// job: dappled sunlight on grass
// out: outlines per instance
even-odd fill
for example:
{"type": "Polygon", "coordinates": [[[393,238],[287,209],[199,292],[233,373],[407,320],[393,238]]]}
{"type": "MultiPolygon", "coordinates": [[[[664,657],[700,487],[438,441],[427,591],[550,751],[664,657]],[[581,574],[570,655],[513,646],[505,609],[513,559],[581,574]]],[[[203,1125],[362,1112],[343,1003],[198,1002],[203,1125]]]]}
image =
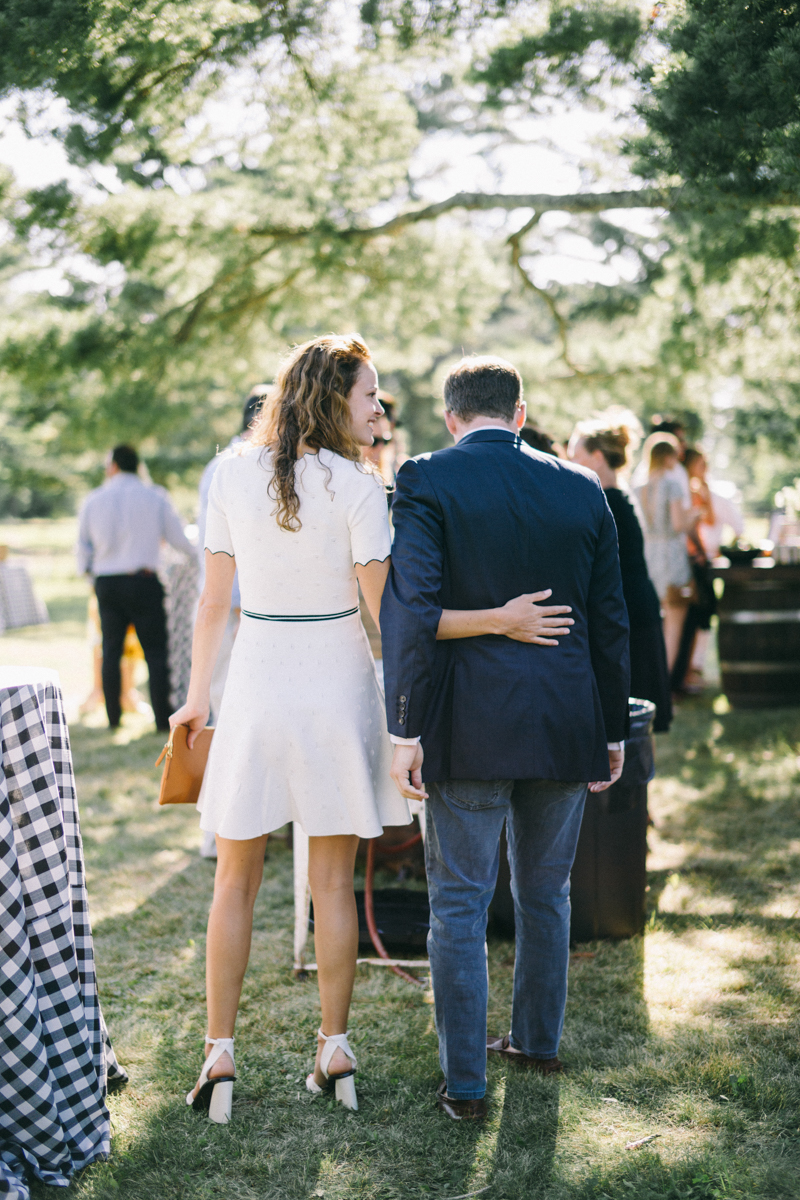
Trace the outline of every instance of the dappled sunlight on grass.
{"type": "MultiPolygon", "coordinates": [[[[317,981],[294,982],[292,974],[292,856],[282,842],[269,843],[236,1036],[237,1076],[232,1125],[218,1128],[187,1110],[183,1098],[201,1068],[204,1028],[205,927],[216,867],[197,855],[201,837],[194,808],[157,806],[158,772],[153,766],[164,740],[144,717],[127,715],[118,734],[109,733],[102,714],[71,724],[101,999],[117,1054],[131,1074],[130,1086],[108,1099],[113,1121],[113,1157],[77,1178],[64,1200],[312,1200],[321,1193],[336,1200],[442,1200],[476,1191],[491,1200],[794,1200],[800,1175],[800,771],[800,710],[737,714],[714,700],[683,702],[671,735],[658,737],[658,775],[651,787],[648,923],[645,938],[581,946],[570,967],[570,990],[561,1055],[571,1066],[568,1076],[548,1080],[501,1062],[489,1062],[490,1119],[483,1128],[450,1123],[433,1108],[440,1074],[432,1008],[424,995],[384,971],[358,969],[350,1025],[359,1062],[359,1113],[352,1114],[304,1091],[319,1020],[317,981]],[[630,1151],[626,1146],[654,1134],[659,1137],[630,1151]]],[[[63,604],[55,574],[48,595],[60,620],[51,627],[0,639],[12,660],[59,667],[76,697],[89,661],[76,588],[63,573],[63,604]]],[[[490,942],[490,1031],[503,1034],[510,1026],[513,943],[490,942]]],[[[58,531],[60,554],[67,554],[65,525],[58,531]]],[[[50,1200],[50,1192],[35,1185],[33,1200],[50,1200]]]]}
{"type": "Polygon", "coordinates": [[[645,965],[645,999],[652,1028],[658,1034],[668,1034],[686,1026],[712,1028],[724,998],[731,998],[747,987],[747,979],[733,964],[745,953],[756,951],[759,944],[750,930],[730,929],[723,931],[693,929],[679,935],[664,931],[654,931],[646,940],[645,965]]]}

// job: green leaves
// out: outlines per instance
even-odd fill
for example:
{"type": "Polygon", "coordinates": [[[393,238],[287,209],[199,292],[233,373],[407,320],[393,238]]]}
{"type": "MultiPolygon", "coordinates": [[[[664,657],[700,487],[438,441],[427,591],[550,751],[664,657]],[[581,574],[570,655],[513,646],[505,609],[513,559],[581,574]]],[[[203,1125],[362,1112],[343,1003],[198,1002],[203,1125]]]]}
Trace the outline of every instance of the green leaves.
{"type": "Polygon", "coordinates": [[[386,35],[396,37],[400,48],[407,49],[427,39],[439,39],[451,36],[459,29],[470,29],[485,20],[500,17],[517,6],[518,0],[423,0],[419,3],[413,3],[408,0],[366,0],[360,6],[361,21],[376,42],[386,35]]]}
{"type": "Polygon", "coordinates": [[[795,3],[779,5],[769,0],[688,0],[662,35],[671,55],[650,77],[649,94],[640,109],[650,133],[632,145],[638,171],[649,178],[678,175],[695,188],[745,199],[770,198],[782,193],[797,194],[800,181],[800,9],[795,3]]]}
{"type": "Polygon", "coordinates": [[[575,92],[579,96],[587,96],[621,64],[632,64],[644,30],[638,9],[600,0],[588,3],[577,5],[554,4],[550,10],[547,26],[541,32],[529,34],[509,44],[501,44],[491,51],[485,62],[471,70],[471,80],[486,85],[488,105],[499,108],[512,96],[531,99],[553,86],[575,92]]]}
{"type": "Polygon", "coordinates": [[[108,160],[124,141],[138,143],[142,159],[192,110],[219,84],[221,69],[239,62],[261,43],[275,37],[288,45],[315,27],[322,0],[261,0],[258,5],[236,0],[146,0],[133,6],[125,0],[35,0],[3,0],[0,12],[0,91],[47,87],[67,101],[73,115],[69,126],[61,131],[73,160],[84,163],[108,160]]]}

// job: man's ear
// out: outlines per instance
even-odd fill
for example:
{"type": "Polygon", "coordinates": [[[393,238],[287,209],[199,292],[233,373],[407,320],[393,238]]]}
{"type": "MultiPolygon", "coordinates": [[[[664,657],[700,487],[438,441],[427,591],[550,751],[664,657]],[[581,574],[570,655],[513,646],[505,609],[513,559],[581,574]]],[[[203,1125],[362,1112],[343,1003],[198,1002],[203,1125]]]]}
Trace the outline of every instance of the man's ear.
{"type": "Polygon", "coordinates": [[[527,409],[526,402],[523,400],[519,402],[515,411],[515,423],[518,429],[521,429],[525,424],[527,413],[527,409]]]}
{"type": "Polygon", "coordinates": [[[458,424],[457,420],[451,412],[445,410],[444,418],[446,426],[449,432],[454,438],[457,436],[458,428],[458,424]]]}

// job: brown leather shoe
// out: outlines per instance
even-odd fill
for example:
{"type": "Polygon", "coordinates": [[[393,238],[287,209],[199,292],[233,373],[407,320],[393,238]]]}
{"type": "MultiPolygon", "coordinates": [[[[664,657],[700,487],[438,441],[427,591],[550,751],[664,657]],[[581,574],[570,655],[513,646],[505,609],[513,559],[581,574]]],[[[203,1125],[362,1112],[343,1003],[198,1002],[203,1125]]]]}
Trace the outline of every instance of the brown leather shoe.
{"type": "Polygon", "coordinates": [[[556,1057],[545,1059],[528,1056],[510,1046],[510,1041],[508,1035],[501,1037],[487,1036],[487,1052],[497,1054],[511,1062],[516,1062],[525,1067],[544,1075],[562,1074],[567,1070],[566,1065],[556,1057]]]}
{"type": "Polygon", "coordinates": [[[446,1090],[446,1081],[443,1080],[437,1089],[437,1107],[451,1119],[456,1121],[469,1120],[480,1121],[484,1119],[487,1113],[487,1109],[485,1099],[456,1099],[448,1096],[446,1090]]]}

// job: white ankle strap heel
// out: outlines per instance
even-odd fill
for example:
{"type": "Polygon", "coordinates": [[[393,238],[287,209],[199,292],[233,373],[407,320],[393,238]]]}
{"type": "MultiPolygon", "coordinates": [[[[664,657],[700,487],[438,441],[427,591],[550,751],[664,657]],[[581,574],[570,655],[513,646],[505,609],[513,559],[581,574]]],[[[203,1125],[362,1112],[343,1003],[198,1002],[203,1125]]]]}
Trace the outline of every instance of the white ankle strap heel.
{"type": "MultiPolygon", "coordinates": [[[[320,1027],[317,1035],[325,1041],[320,1058],[320,1068],[329,1085],[333,1082],[335,1090],[335,1099],[345,1107],[356,1112],[358,1108],[354,1079],[357,1061],[348,1041],[348,1033],[326,1036],[320,1027]],[[341,1049],[351,1063],[351,1068],[345,1072],[330,1074],[328,1069],[334,1053],[337,1049],[341,1049]]],[[[326,1090],[315,1083],[313,1072],[307,1076],[306,1083],[307,1090],[316,1096],[326,1090]]]]}
{"type": "Polygon", "coordinates": [[[208,1072],[226,1052],[234,1062],[234,1038],[215,1039],[207,1036],[204,1041],[213,1047],[205,1061],[196,1089],[189,1092],[186,1097],[186,1104],[192,1106],[195,1111],[207,1113],[210,1121],[220,1124],[228,1124],[231,1117],[233,1084],[235,1080],[235,1074],[218,1076],[209,1079],[208,1072]]]}

